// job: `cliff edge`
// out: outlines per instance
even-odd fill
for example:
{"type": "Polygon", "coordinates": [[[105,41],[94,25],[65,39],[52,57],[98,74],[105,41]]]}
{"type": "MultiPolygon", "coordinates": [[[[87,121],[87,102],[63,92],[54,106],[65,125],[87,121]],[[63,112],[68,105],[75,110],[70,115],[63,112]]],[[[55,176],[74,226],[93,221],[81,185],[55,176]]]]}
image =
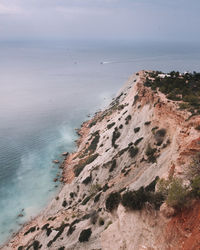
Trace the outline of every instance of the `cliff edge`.
{"type": "MultiPolygon", "coordinates": [[[[99,112],[89,121],[83,123],[79,132],[80,137],[77,142],[78,148],[76,152],[67,156],[64,163],[63,174],[64,184],[59,194],[38,217],[25,225],[2,249],[16,249],[20,250],[29,249],[39,249],[98,250],[102,249],[109,250],[125,249],[129,250],[148,249],[200,249],[200,165],[199,161],[200,141],[200,116],[198,112],[198,101],[184,99],[186,94],[168,90],[167,81],[177,84],[183,80],[185,84],[190,84],[189,76],[176,74],[164,75],[158,72],[146,71],[140,71],[129,78],[117,96],[106,110],[99,112]]],[[[191,81],[194,89],[200,80],[196,75],[196,83],[193,82],[194,75],[191,81]]]]}

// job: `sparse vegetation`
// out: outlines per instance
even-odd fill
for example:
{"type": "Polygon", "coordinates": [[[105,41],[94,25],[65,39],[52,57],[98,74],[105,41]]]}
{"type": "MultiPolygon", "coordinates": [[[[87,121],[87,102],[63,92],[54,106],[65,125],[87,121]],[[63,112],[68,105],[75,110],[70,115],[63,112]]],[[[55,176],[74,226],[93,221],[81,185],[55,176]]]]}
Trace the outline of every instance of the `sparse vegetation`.
{"type": "Polygon", "coordinates": [[[200,73],[195,72],[191,73],[181,74],[178,72],[172,71],[166,77],[162,78],[157,75],[160,73],[155,72],[150,74],[150,76],[154,78],[150,80],[149,78],[146,79],[145,86],[149,87],[153,90],[159,89],[159,91],[160,91],[166,95],[168,99],[176,101],[181,101],[180,108],[189,110],[193,115],[198,115],[200,112],[200,100],[199,96],[200,90],[200,73]]]}
{"type": "Polygon", "coordinates": [[[90,155],[89,156],[85,158],[80,160],[78,164],[74,166],[74,173],[76,177],[79,176],[80,172],[81,173],[85,166],[93,162],[99,155],[97,152],[96,154],[90,155]]]}

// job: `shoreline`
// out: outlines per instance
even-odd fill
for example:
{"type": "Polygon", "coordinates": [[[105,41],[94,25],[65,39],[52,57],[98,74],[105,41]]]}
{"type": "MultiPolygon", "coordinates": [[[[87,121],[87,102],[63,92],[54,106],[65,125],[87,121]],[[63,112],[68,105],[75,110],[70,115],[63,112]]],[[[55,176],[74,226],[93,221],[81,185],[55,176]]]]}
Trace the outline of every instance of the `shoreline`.
{"type": "Polygon", "coordinates": [[[75,151],[70,153],[66,156],[64,156],[64,158],[57,167],[62,169],[60,179],[59,177],[60,187],[59,189],[41,210],[38,214],[30,218],[27,222],[23,223],[19,229],[12,233],[12,234],[6,241],[1,244],[0,245],[0,249],[10,249],[5,247],[10,243],[8,242],[14,243],[12,239],[17,237],[21,234],[24,234],[25,230],[25,228],[30,227],[34,224],[39,222],[37,221],[41,218],[45,216],[45,212],[51,204],[59,195],[62,191],[65,185],[71,183],[75,177],[73,172],[72,169],[68,169],[68,166],[70,166],[75,157],[78,155],[79,151],[78,149],[80,145],[84,139],[89,134],[90,130],[89,124],[95,119],[98,114],[102,112],[103,111],[98,111],[93,115],[91,119],[84,121],[83,120],[80,124],[80,128],[74,128],[78,137],[74,142],[76,146],[75,151]]]}

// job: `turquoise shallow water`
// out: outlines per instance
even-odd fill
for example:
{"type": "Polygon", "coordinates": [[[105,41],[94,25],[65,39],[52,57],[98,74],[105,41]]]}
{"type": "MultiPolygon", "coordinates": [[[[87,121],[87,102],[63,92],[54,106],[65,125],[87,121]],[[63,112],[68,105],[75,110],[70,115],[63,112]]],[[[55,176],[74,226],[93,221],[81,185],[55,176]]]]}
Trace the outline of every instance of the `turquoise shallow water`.
{"type": "Polygon", "coordinates": [[[108,104],[122,85],[132,73],[142,69],[153,69],[166,71],[175,70],[185,71],[190,70],[200,71],[200,45],[191,44],[133,43],[129,42],[113,43],[92,42],[88,43],[73,43],[65,41],[59,42],[24,42],[12,42],[0,43],[0,169],[0,243],[2,243],[26,221],[37,214],[55,195],[59,191],[60,185],[53,180],[59,171],[57,166],[52,165],[52,159],[62,159],[61,152],[75,150],[74,140],[77,138],[74,129],[80,126],[81,122],[87,119],[87,115],[93,113],[108,104]],[[17,217],[21,212],[24,217],[17,217]]]}

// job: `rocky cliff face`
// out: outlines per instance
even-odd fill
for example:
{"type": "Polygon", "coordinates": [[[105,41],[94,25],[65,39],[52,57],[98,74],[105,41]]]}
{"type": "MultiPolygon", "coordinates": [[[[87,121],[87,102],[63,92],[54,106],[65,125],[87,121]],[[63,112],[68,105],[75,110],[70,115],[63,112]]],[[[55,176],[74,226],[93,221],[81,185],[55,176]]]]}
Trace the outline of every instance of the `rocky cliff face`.
{"type": "Polygon", "coordinates": [[[158,179],[169,179],[175,176],[187,183],[186,172],[190,162],[200,149],[200,131],[194,128],[200,124],[200,116],[190,117],[190,113],[185,110],[179,110],[177,102],[168,100],[165,95],[158,91],[153,91],[144,85],[145,80],[149,72],[141,71],[130,78],[107,109],[96,114],[92,120],[83,123],[79,132],[78,151],[67,156],[64,165],[63,174],[64,184],[60,193],[39,216],[22,228],[2,249],[86,249],[113,249],[191,249],[200,249],[200,235],[199,224],[200,205],[199,201],[192,201],[189,207],[177,212],[166,204],[164,198],[157,195],[158,179]],[[140,190],[145,201],[138,200],[137,206],[128,204],[131,198],[124,196],[134,190],[140,190]]]}

